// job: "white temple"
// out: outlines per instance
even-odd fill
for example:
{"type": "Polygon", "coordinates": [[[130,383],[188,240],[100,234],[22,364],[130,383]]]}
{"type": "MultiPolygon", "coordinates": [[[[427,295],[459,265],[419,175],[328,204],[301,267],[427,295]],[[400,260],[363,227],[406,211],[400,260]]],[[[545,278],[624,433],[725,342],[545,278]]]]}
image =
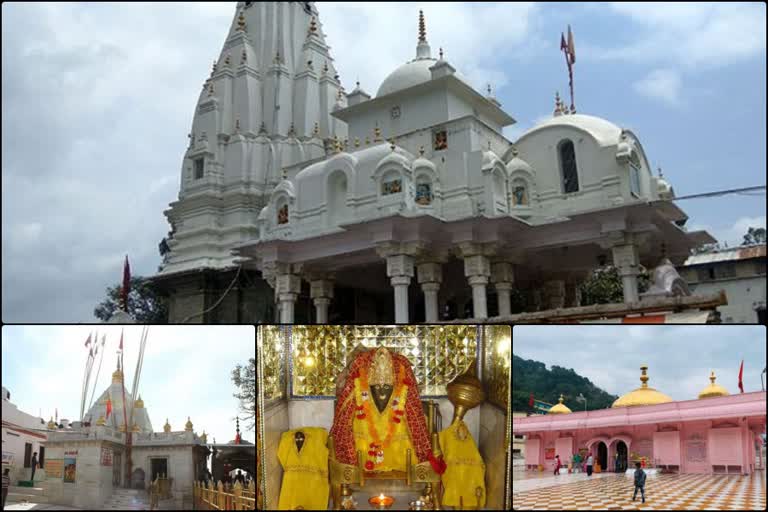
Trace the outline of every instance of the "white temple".
{"type": "Polygon", "coordinates": [[[641,265],[653,269],[664,256],[676,265],[683,262],[693,247],[713,240],[707,233],[685,231],[686,214],[668,200],[675,195],[670,183],[654,175],[640,140],[634,133],[607,120],[569,110],[557,97],[552,117],[522,134],[514,144],[501,131],[515,122],[490,91],[476,91],[451,64],[447,55],[430,47],[424,16],[420,16],[414,55],[387,76],[373,97],[359,85],[344,94],[313,2],[239,2],[224,48],[200,96],[182,169],[179,199],[166,213],[173,228],[167,258],[155,281],[170,295],[170,321],[232,322],[271,321],[432,321],[466,314],[477,319],[510,314],[510,292],[515,288],[528,296],[534,309],[579,305],[578,285],[593,268],[612,260],[622,277],[625,302],[639,302],[637,278],[641,265]]]}
{"type": "MultiPolygon", "coordinates": [[[[99,397],[84,416],[85,421],[99,425],[106,425],[125,433],[126,423],[124,419],[123,398],[123,373],[119,366],[112,376],[112,383],[99,397]],[[110,398],[112,410],[107,419],[107,402],[110,398]]],[[[133,421],[131,425],[132,432],[143,433],[153,433],[152,425],[143,401],[140,396],[135,402],[130,393],[125,389],[126,405],[126,410],[130,411],[133,407],[133,421]]]]}

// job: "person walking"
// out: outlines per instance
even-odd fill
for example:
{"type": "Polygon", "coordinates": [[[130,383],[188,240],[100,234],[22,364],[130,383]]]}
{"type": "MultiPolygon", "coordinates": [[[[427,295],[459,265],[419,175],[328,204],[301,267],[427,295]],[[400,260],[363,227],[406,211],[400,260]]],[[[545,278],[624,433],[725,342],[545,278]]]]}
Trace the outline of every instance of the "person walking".
{"type": "Polygon", "coordinates": [[[2,509],[3,511],[6,500],[10,484],[9,468],[5,468],[3,472],[2,479],[2,509]]]}
{"type": "Polygon", "coordinates": [[[577,452],[574,457],[575,461],[575,468],[579,470],[578,471],[580,474],[582,471],[582,457],[579,452],[577,452]]]}
{"type": "Polygon", "coordinates": [[[634,491],[632,500],[635,501],[638,488],[640,489],[641,493],[642,503],[645,503],[644,490],[646,479],[646,474],[641,467],[641,465],[638,461],[635,465],[636,465],[636,469],[634,475],[634,491]]]}
{"type": "Polygon", "coordinates": [[[34,482],[34,477],[36,469],[38,465],[37,452],[34,452],[32,457],[31,464],[32,470],[31,474],[30,481],[34,482]]]}
{"type": "Polygon", "coordinates": [[[592,455],[589,451],[586,462],[587,466],[587,473],[590,478],[593,470],[593,464],[594,460],[592,455]]]}
{"type": "Polygon", "coordinates": [[[560,473],[559,471],[561,466],[561,462],[558,454],[556,456],[554,475],[560,475],[560,473]]]}

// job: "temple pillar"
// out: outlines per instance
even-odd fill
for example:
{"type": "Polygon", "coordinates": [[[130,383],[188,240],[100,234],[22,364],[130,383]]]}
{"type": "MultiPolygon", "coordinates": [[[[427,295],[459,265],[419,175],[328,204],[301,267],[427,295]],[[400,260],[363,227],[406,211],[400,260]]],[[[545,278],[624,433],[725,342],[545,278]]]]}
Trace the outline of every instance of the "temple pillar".
{"type": "Polygon", "coordinates": [[[472,289],[473,303],[473,318],[480,319],[488,318],[487,309],[486,289],[491,273],[490,262],[490,258],[495,252],[495,247],[487,244],[482,244],[467,242],[463,242],[458,245],[458,253],[463,256],[465,275],[472,289]]]}
{"type": "Polygon", "coordinates": [[[418,280],[424,294],[425,304],[425,321],[428,323],[438,321],[438,293],[442,280],[442,261],[434,261],[434,258],[428,258],[433,261],[424,261],[417,264],[417,274],[418,280]]]}
{"type": "Polygon", "coordinates": [[[395,323],[409,323],[408,287],[414,275],[414,264],[415,256],[423,250],[424,244],[419,242],[400,243],[396,242],[387,242],[377,246],[377,251],[380,256],[386,259],[387,265],[387,274],[394,290],[395,312],[395,323]]]}
{"type": "Polygon", "coordinates": [[[562,280],[551,280],[544,283],[544,287],[546,298],[546,302],[545,309],[559,309],[565,307],[565,282],[562,280]]]}
{"type": "Polygon", "coordinates": [[[498,295],[498,302],[499,316],[509,316],[511,313],[511,306],[510,295],[514,280],[514,273],[512,264],[508,262],[496,262],[491,265],[491,282],[493,282],[498,295]]]}
{"type": "Polygon", "coordinates": [[[634,242],[617,244],[612,247],[613,262],[617,269],[622,281],[624,303],[630,303],[638,302],[639,298],[638,287],[639,262],[638,247],[634,242]]]}
{"type": "Polygon", "coordinates": [[[565,286],[565,307],[577,307],[581,306],[581,294],[580,283],[576,280],[571,279],[566,281],[565,286]]]}
{"type": "Polygon", "coordinates": [[[324,324],[328,322],[328,308],[332,298],[334,297],[334,291],[333,280],[327,276],[310,276],[310,296],[316,309],[316,323],[320,324],[324,324]]]}
{"type": "Polygon", "coordinates": [[[290,324],[294,322],[294,306],[301,289],[301,265],[282,263],[277,262],[266,271],[274,275],[275,291],[279,305],[280,317],[280,322],[290,324]]]}

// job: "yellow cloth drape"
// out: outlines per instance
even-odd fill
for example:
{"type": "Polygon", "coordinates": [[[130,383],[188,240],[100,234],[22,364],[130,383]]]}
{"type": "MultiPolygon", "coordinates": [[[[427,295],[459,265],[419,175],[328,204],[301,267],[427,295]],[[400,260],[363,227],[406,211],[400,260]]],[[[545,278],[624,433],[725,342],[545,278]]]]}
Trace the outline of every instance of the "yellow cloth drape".
{"type": "MultiPolygon", "coordinates": [[[[412,460],[415,464],[415,452],[412,447],[406,419],[407,413],[398,417],[402,420],[395,425],[389,446],[383,449],[384,455],[382,464],[376,464],[373,471],[380,472],[395,470],[404,472],[406,468],[406,449],[412,449],[412,460]]],[[[401,410],[406,398],[408,387],[404,385],[400,396],[393,395],[383,413],[379,413],[378,408],[371,402],[369,411],[377,432],[382,441],[386,438],[393,414],[393,400],[398,398],[401,410]]],[[[369,459],[370,443],[374,442],[369,430],[368,418],[361,419],[353,418],[353,430],[356,450],[360,450],[362,454],[363,468],[369,459]]],[[[356,403],[360,405],[360,383],[356,381],[356,403]]]]}
{"type": "Polygon", "coordinates": [[[485,465],[474,440],[463,421],[460,420],[439,433],[440,444],[447,467],[446,472],[441,476],[445,491],[443,498],[443,504],[447,506],[459,507],[460,502],[459,497],[463,496],[464,509],[475,508],[477,504],[476,490],[479,486],[482,490],[480,502],[481,508],[486,502],[486,495],[484,478],[485,474],[485,465]],[[467,434],[464,440],[460,434],[467,434]]]}
{"type": "Polygon", "coordinates": [[[328,467],[328,452],[327,443],[328,433],[325,429],[317,427],[307,427],[288,431],[282,434],[278,449],[278,458],[283,467],[284,471],[278,507],[279,510],[294,510],[298,505],[307,510],[326,510],[328,506],[329,492],[328,467]],[[301,452],[297,450],[293,435],[298,431],[304,432],[305,439],[301,452]]]}

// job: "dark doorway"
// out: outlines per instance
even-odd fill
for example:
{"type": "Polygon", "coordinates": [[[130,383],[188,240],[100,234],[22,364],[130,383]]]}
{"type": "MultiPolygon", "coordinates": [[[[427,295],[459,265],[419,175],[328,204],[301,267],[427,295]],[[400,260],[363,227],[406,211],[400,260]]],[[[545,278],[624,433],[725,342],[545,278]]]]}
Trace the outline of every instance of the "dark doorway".
{"type": "Polygon", "coordinates": [[[38,461],[40,468],[44,468],[45,454],[45,447],[41,445],[40,450],[39,459],[38,461]]]}
{"type": "Polygon", "coordinates": [[[627,467],[627,446],[622,440],[617,443],[616,449],[618,456],[617,463],[616,472],[622,472],[626,471],[627,467]]]}
{"type": "Polygon", "coordinates": [[[151,480],[153,481],[159,476],[168,477],[167,462],[167,458],[151,458],[151,480]]]}
{"type": "Polygon", "coordinates": [[[598,451],[597,449],[598,456],[597,458],[599,462],[602,471],[607,471],[607,447],[605,443],[601,442],[598,445],[598,451]]]}
{"type": "Polygon", "coordinates": [[[27,468],[31,467],[32,443],[25,443],[24,463],[24,467],[27,468]]]}

